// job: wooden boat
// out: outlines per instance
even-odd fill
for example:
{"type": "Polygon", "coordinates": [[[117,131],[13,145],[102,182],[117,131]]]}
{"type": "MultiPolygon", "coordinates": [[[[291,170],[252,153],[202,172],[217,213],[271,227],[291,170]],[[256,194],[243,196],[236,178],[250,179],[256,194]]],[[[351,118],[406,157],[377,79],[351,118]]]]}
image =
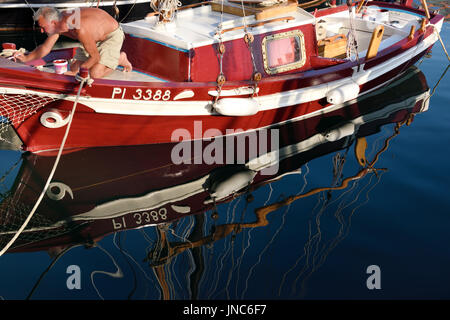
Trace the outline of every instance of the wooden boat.
{"type": "MultiPolygon", "coordinates": [[[[279,126],[280,146],[277,162],[278,170],[271,174],[265,174],[262,169],[273,164],[255,161],[263,155],[254,158],[249,151],[242,165],[207,164],[174,164],[170,156],[173,144],[161,144],[142,146],[91,148],[63,155],[57,173],[36,213],[9,252],[42,250],[57,246],[64,246],[82,243],[88,244],[109,234],[121,231],[173,222],[187,216],[206,212],[241,195],[245,195],[267,184],[296,172],[307,162],[325,155],[354,146],[361,172],[352,177],[346,178],[356,180],[371,172],[375,163],[362,161],[365,155],[358,150],[358,141],[379,132],[382,126],[390,124],[411,124],[414,115],[428,110],[430,93],[424,75],[416,67],[411,69],[389,86],[381,88],[360,98],[356,102],[332,112],[279,126]],[[243,175],[249,179],[241,184],[243,175]]],[[[0,192],[0,242],[2,246],[15,234],[33,206],[54,162],[54,158],[38,154],[24,153],[21,167],[10,192],[4,198],[0,192]]],[[[307,191],[300,196],[305,197],[327,188],[307,191]]],[[[379,158],[381,152],[374,157],[379,158]]]]}
{"type": "Polygon", "coordinates": [[[42,60],[26,65],[0,58],[0,113],[2,121],[13,125],[26,151],[37,152],[58,150],[70,119],[69,115],[76,99],[78,103],[64,150],[103,146],[138,145],[202,139],[229,135],[239,131],[249,132],[332,112],[348,104],[361,95],[376,89],[400,75],[429,51],[437,39],[443,22],[443,16],[412,8],[409,0],[401,4],[374,2],[338,6],[309,13],[298,6],[296,2],[285,2],[269,7],[242,6],[232,2],[209,2],[178,10],[172,21],[164,22],[162,17],[155,14],[142,20],[121,24],[126,36],[122,50],[126,52],[134,68],[133,72],[127,73],[117,70],[111,75],[83,87],[78,101],[77,94],[80,84],[74,77],[55,74],[51,62],[56,59],[71,59],[75,49],[55,50],[42,60]]]}

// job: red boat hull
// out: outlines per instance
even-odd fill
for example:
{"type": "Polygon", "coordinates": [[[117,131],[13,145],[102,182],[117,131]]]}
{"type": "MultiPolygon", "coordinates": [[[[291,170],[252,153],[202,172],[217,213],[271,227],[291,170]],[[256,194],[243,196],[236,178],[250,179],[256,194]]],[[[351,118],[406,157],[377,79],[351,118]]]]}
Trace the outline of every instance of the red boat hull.
{"type": "MultiPolygon", "coordinates": [[[[383,48],[372,58],[361,57],[358,61],[322,58],[317,55],[317,44],[312,23],[290,27],[284,30],[300,30],[305,38],[305,50],[301,52],[308,57],[305,63],[296,69],[270,75],[264,65],[262,55],[262,40],[274,35],[281,30],[258,34],[255,38],[255,60],[253,65],[245,43],[242,39],[232,39],[223,45],[227,48],[234,47],[224,64],[224,71],[228,78],[220,89],[214,80],[219,72],[218,60],[212,58],[216,53],[215,45],[207,44],[190,49],[179,49],[137,37],[128,37],[123,47],[130,52],[141,48],[148,52],[154,49],[159,55],[155,60],[152,55],[142,54],[141,71],[161,76],[169,81],[135,81],[96,79],[92,85],[83,88],[64,148],[65,152],[82,148],[167,143],[183,140],[196,140],[226,135],[238,131],[252,131],[323,114],[344,107],[344,103],[329,104],[327,98],[329,92],[351,84],[355,94],[342,102],[350,102],[355,98],[382,86],[397,77],[415,63],[430,49],[435,41],[433,26],[442,22],[443,17],[433,13],[429,25],[410,36],[402,34],[383,48]],[[256,113],[248,112],[243,115],[227,116],[214,109],[214,103],[223,101],[237,104],[247,102],[250,107],[258,104],[256,113]],[[250,65],[260,72],[261,78],[257,84],[251,80],[250,65]],[[240,57],[244,67],[240,67],[235,63],[240,57]],[[243,90],[244,93],[233,94],[229,92],[243,90]],[[220,91],[220,99],[215,99],[220,91]]],[[[33,99],[38,105],[36,112],[16,120],[10,119],[23,144],[23,149],[32,152],[54,152],[60,148],[74,102],[79,83],[72,77],[39,71],[31,67],[9,63],[3,59],[0,63],[0,82],[9,84],[3,88],[7,93],[5,99],[0,93],[0,115],[7,118],[19,111],[28,108],[26,99],[33,99]],[[19,107],[7,101],[16,95],[24,98],[19,107]],[[55,116],[63,121],[55,127],[51,122],[58,122],[55,116]],[[41,101],[51,95],[53,102],[41,101]]],[[[43,64],[54,58],[71,58],[73,50],[53,52],[39,63],[43,64]]],[[[318,16],[347,10],[346,5],[318,12],[318,16]]],[[[417,15],[423,14],[416,9],[392,6],[417,15]]]]}
{"type": "MultiPolygon", "coordinates": [[[[64,149],[67,151],[78,148],[130,145],[138,145],[175,142],[173,134],[176,129],[184,129],[191,139],[204,139],[206,130],[217,129],[225,135],[228,130],[241,130],[245,131],[277,125],[324,109],[331,105],[326,103],[325,99],[320,99],[312,102],[258,112],[256,115],[235,117],[216,115],[218,116],[154,116],[107,114],[97,113],[86,107],[79,105],[74,117],[66,144],[64,149]],[[201,122],[201,130],[199,133],[197,122],[201,122]]],[[[24,143],[24,150],[32,152],[50,151],[59,149],[66,127],[49,129],[41,125],[39,120],[42,114],[56,107],[52,106],[43,108],[15,128],[24,143]]],[[[416,62],[425,52],[425,51],[411,60],[376,79],[364,85],[364,90],[368,91],[390,81],[416,62]]],[[[59,109],[70,109],[72,103],[66,101],[59,109]]]]}

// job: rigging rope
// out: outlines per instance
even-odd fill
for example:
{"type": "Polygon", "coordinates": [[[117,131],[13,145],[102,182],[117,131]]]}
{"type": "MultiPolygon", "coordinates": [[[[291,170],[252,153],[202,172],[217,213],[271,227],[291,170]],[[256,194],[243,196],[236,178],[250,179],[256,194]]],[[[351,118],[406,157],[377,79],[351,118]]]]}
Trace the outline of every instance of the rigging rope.
{"type": "Polygon", "coordinates": [[[422,105],[422,109],[424,106],[431,98],[435,93],[436,90],[442,79],[443,79],[447,72],[450,66],[450,64],[448,64],[446,68],[435,85],[434,86],[427,98],[423,100],[422,105]]]}
{"type": "Polygon", "coordinates": [[[244,33],[244,40],[249,50],[250,55],[252,63],[253,69],[252,79],[251,79],[254,83],[252,96],[253,96],[257,95],[258,89],[258,82],[262,79],[262,75],[258,72],[255,59],[254,56],[252,44],[254,40],[254,36],[248,31],[248,27],[246,21],[246,17],[245,8],[243,0],[241,0],[241,4],[243,16],[244,33]]]}
{"type": "Polygon", "coordinates": [[[438,30],[437,31],[437,27],[433,24],[430,23],[427,25],[431,25],[433,27],[433,31],[437,36],[446,55],[450,63],[450,57],[447,51],[443,41],[438,30]]]}
{"type": "Polygon", "coordinates": [[[69,133],[73,118],[83,86],[89,79],[89,77],[86,78],[82,78],[79,87],[76,98],[74,102],[72,110],[69,116],[69,120],[67,126],[63,139],[54,164],[44,187],[38,199],[35,204],[30,213],[22,225],[13,237],[5,246],[0,252],[1,257],[11,246],[17,239],[26,227],[33,216],[36,210],[40,204],[43,198],[46,193],[58,165],[69,133]]]}
{"type": "Polygon", "coordinates": [[[349,0],[347,3],[349,10],[349,21],[350,27],[347,36],[348,41],[347,42],[347,58],[348,58],[352,61],[357,61],[358,65],[358,71],[360,63],[359,59],[358,50],[358,46],[356,38],[355,19],[355,7],[351,5],[351,1],[349,0]],[[353,59],[353,54],[355,55],[353,59]]]}
{"type": "Polygon", "coordinates": [[[220,22],[217,27],[216,35],[218,36],[218,48],[219,70],[219,74],[216,80],[217,84],[217,92],[218,92],[213,105],[214,106],[216,105],[220,97],[222,89],[222,87],[225,83],[226,82],[226,78],[223,72],[223,59],[225,51],[225,46],[223,43],[222,35],[223,31],[223,24],[224,4],[224,0],[221,0],[221,9],[220,22]]]}
{"type": "MultiPolygon", "coordinates": [[[[132,11],[134,8],[136,4],[137,0],[135,0],[132,6],[120,21],[120,23],[123,23],[124,21],[132,11]]],[[[117,19],[119,18],[119,12],[120,14],[119,10],[120,11],[116,5],[116,0],[115,1],[114,5],[115,11],[115,13],[117,16],[116,20],[117,19]]]]}
{"type": "MultiPolygon", "coordinates": [[[[27,5],[29,8],[30,9],[32,10],[34,16],[35,11],[31,5],[27,0],[24,0],[24,1],[27,5]]],[[[33,22],[34,24],[34,20],[33,18],[33,22]]]]}
{"type": "Polygon", "coordinates": [[[53,267],[59,259],[63,256],[69,251],[74,248],[79,246],[81,245],[73,245],[75,246],[70,246],[66,248],[59,253],[58,254],[50,264],[44,271],[40,276],[39,278],[26,298],[26,300],[30,300],[32,296],[38,287],[45,276],[53,267]]]}

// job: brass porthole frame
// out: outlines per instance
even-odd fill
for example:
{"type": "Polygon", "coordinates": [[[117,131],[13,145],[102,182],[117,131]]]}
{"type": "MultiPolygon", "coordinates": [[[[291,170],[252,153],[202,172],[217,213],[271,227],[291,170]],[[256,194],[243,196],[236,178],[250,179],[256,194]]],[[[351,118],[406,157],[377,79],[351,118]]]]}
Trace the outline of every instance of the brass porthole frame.
{"type": "Polygon", "coordinates": [[[262,52],[265,72],[271,75],[280,73],[300,68],[306,63],[306,54],[304,37],[303,33],[299,30],[293,30],[291,31],[285,32],[269,35],[263,38],[262,43],[262,52]],[[268,55],[266,46],[268,41],[293,37],[293,36],[297,36],[299,39],[300,50],[301,56],[301,60],[288,64],[273,68],[269,67],[268,55]]]}

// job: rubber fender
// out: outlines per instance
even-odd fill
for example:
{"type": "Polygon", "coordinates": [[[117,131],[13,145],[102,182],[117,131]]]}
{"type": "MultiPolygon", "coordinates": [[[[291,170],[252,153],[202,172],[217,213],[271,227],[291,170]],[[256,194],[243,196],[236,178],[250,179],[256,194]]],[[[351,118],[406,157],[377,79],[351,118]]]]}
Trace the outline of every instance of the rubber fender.
{"type": "Polygon", "coordinates": [[[257,101],[252,98],[223,98],[218,100],[214,107],[215,111],[222,115],[229,116],[248,116],[256,114],[259,110],[257,101]]]}
{"type": "Polygon", "coordinates": [[[341,104],[345,102],[349,101],[358,97],[360,90],[359,85],[354,82],[350,82],[350,83],[345,84],[331,90],[326,94],[327,102],[331,104],[341,104]]]}
{"type": "Polygon", "coordinates": [[[213,182],[210,189],[211,197],[217,199],[222,199],[227,197],[248,186],[253,180],[256,175],[255,171],[250,170],[246,169],[248,170],[243,170],[232,174],[228,177],[222,180],[215,182],[213,182]]]}
{"type": "Polygon", "coordinates": [[[325,139],[331,142],[340,140],[341,139],[348,136],[352,135],[355,131],[355,125],[351,122],[349,122],[337,128],[327,131],[324,135],[325,139]]]}

